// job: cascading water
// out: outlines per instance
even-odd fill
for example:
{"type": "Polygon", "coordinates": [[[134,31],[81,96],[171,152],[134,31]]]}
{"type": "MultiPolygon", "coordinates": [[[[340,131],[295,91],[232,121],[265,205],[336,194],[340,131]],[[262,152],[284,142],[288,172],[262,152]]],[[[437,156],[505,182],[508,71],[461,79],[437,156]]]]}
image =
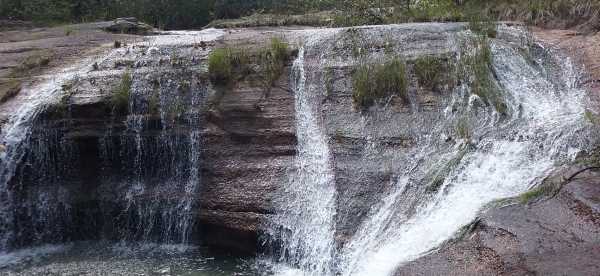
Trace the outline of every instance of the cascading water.
{"type": "Polygon", "coordinates": [[[166,56],[170,67],[175,67],[180,60],[176,54],[191,55],[197,54],[179,51],[201,51],[204,56],[209,51],[189,46],[216,39],[222,35],[221,31],[210,29],[199,32],[171,32],[113,51],[101,58],[92,58],[84,60],[58,74],[44,77],[40,84],[29,89],[35,92],[4,127],[0,140],[7,150],[1,157],[0,184],[2,203],[0,207],[0,252],[11,250],[15,248],[52,242],[57,243],[84,238],[118,238],[128,241],[171,243],[188,243],[197,213],[192,212],[196,208],[200,182],[201,122],[200,112],[207,92],[207,84],[195,79],[194,70],[203,70],[196,59],[175,73],[147,70],[149,65],[162,66],[166,56]],[[48,116],[48,107],[62,105],[67,91],[74,84],[88,82],[93,85],[97,80],[123,74],[123,70],[114,70],[119,63],[133,59],[133,68],[128,73],[132,78],[129,100],[129,114],[126,119],[125,130],[119,129],[119,122],[112,122],[104,138],[97,142],[97,158],[103,174],[95,187],[86,186],[87,179],[80,180],[77,171],[82,164],[77,146],[58,129],[45,130],[42,126],[45,122],[41,115],[48,116]],[[85,198],[93,193],[98,195],[93,201],[85,198]],[[35,171],[33,175],[23,174],[26,170],[35,171]],[[91,79],[81,79],[77,76],[85,76],[91,79]],[[103,68],[98,71],[89,68],[103,68]],[[155,109],[159,113],[152,116],[155,109]]]}
{"type": "Polygon", "coordinates": [[[330,166],[330,154],[325,136],[320,127],[320,121],[313,104],[318,98],[315,92],[316,87],[307,86],[307,77],[312,78],[310,66],[304,63],[305,48],[302,47],[292,69],[292,87],[295,94],[295,102],[297,133],[298,140],[295,170],[290,179],[289,183],[280,192],[282,196],[281,212],[273,222],[276,232],[269,234],[281,244],[277,250],[277,261],[290,267],[277,267],[278,273],[288,274],[301,273],[308,275],[328,275],[332,273],[334,253],[335,248],[333,219],[335,215],[335,202],[336,194],[333,173],[330,166]]]}
{"type": "MultiPolygon", "coordinates": [[[[373,204],[371,210],[354,235],[340,246],[335,240],[335,186],[330,184],[332,180],[329,148],[323,134],[324,125],[318,118],[320,101],[313,100],[324,94],[325,86],[316,75],[323,72],[325,68],[311,68],[306,71],[305,54],[318,50],[319,66],[335,63],[344,64],[339,56],[331,52],[330,43],[337,45],[335,37],[306,44],[294,66],[296,72],[300,71],[301,80],[294,90],[297,99],[299,169],[284,190],[285,208],[274,225],[282,247],[279,262],[287,265],[287,269],[276,270],[276,274],[311,275],[392,275],[397,267],[428,252],[454,236],[461,227],[471,222],[485,205],[495,200],[519,195],[540,182],[553,169],[562,164],[572,162],[578,153],[585,149],[584,91],[578,87],[576,74],[570,61],[539,45],[522,45],[528,37],[517,28],[500,26],[500,33],[518,33],[519,39],[492,39],[490,45],[493,59],[490,76],[506,106],[501,113],[472,92],[466,82],[458,86],[450,99],[446,101],[447,107],[433,125],[424,126],[418,119],[407,126],[416,134],[416,145],[409,150],[391,179],[391,184],[381,202],[373,204]],[[458,130],[457,124],[468,130],[458,130]],[[524,55],[523,48],[532,52],[524,55]],[[306,78],[304,71],[312,72],[306,78]]],[[[448,38],[448,46],[458,53],[465,51],[462,40],[473,36],[467,30],[448,38]]],[[[385,153],[371,149],[371,156],[385,153]]]]}
{"type": "MultiPolygon", "coordinates": [[[[519,195],[538,182],[556,165],[572,161],[585,144],[577,141],[585,124],[584,117],[584,91],[578,88],[572,78],[555,81],[540,72],[545,58],[557,58],[547,54],[539,59],[537,64],[532,64],[511,44],[494,40],[491,46],[493,57],[493,70],[513,113],[508,121],[497,121],[491,126],[475,126],[473,134],[476,139],[471,142],[472,149],[462,156],[461,160],[444,181],[440,190],[429,202],[423,205],[411,216],[387,211],[412,200],[406,196],[388,198],[393,204],[385,204],[363,225],[359,235],[355,236],[345,249],[346,265],[342,275],[392,275],[397,266],[413,259],[435,248],[453,236],[459,228],[469,223],[486,204],[497,199],[519,195]],[[385,227],[384,231],[370,231],[373,226],[385,227]]],[[[564,76],[574,76],[573,68],[567,58],[555,68],[547,68],[544,70],[557,70],[564,76]]]]}

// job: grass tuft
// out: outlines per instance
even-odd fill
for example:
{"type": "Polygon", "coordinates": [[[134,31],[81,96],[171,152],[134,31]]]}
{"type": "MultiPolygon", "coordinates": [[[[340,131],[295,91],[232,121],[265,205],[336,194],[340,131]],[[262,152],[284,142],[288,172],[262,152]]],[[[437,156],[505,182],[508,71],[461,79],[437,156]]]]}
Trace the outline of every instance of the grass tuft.
{"type": "Polygon", "coordinates": [[[518,199],[521,204],[526,204],[532,202],[532,201],[544,196],[549,195],[553,191],[550,187],[546,186],[539,186],[524,193],[519,196],[518,199]]]}
{"type": "Polygon", "coordinates": [[[248,70],[249,58],[243,49],[221,48],[212,51],[208,58],[209,70],[209,75],[212,82],[218,85],[226,85],[232,82],[235,78],[235,74],[241,74],[248,70]]]}
{"type": "Polygon", "coordinates": [[[113,110],[116,114],[124,114],[128,113],[129,105],[129,100],[131,91],[132,83],[132,77],[128,70],[122,76],[119,84],[113,87],[112,91],[111,102],[113,110]]]}
{"type": "Polygon", "coordinates": [[[400,97],[406,102],[408,102],[408,81],[406,75],[406,65],[398,57],[394,57],[383,64],[371,65],[363,65],[356,69],[353,75],[353,99],[355,104],[361,108],[365,109],[375,104],[378,100],[395,95],[400,97]]]}
{"type": "Polygon", "coordinates": [[[265,87],[269,88],[275,85],[275,83],[281,75],[290,56],[290,52],[287,44],[282,41],[278,38],[272,38],[270,46],[267,50],[263,52],[261,60],[261,64],[265,81],[265,87]]]}
{"type": "Polygon", "coordinates": [[[434,88],[440,81],[442,67],[442,63],[440,59],[435,57],[429,56],[419,57],[415,62],[414,69],[420,85],[430,88],[434,88]]]}

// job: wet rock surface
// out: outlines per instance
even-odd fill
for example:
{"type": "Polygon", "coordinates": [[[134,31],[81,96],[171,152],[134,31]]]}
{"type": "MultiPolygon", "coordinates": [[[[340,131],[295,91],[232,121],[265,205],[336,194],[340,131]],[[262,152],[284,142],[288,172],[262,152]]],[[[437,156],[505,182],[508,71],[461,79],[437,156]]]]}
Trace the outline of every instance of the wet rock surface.
{"type": "MultiPolygon", "coordinates": [[[[288,182],[296,153],[294,95],[290,88],[290,64],[270,92],[250,77],[228,88],[213,87],[206,77],[206,60],[209,49],[226,45],[263,45],[275,35],[294,41],[303,36],[302,30],[286,29],[231,30],[223,39],[203,44],[191,35],[185,45],[168,46],[140,45],[123,47],[117,55],[95,65],[89,63],[89,72],[70,87],[67,107],[58,105],[49,109],[38,123],[33,139],[39,147],[67,154],[51,157],[63,162],[56,175],[68,180],[61,191],[68,190],[74,198],[66,198],[78,212],[72,221],[63,221],[63,225],[80,223],[81,228],[64,232],[64,240],[118,237],[109,221],[126,207],[127,202],[115,200],[113,195],[127,193],[127,188],[115,182],[114,187],[101,184],[103,178],[118,177],[117,172],[107,177],[101,154],[101,142],[131,139],[137,134],[129,128],[126,116],[115,115],[111,101],[111,91],[127,70],[132,70],[134,88],[140,96],[134,104],[143,110],[158,83],[167,103],[182,94],[181,87],[190,87],[189,94],[203,97],[184,106],[197,112],[200,122],[201,182],[198,193],[198,204],[193,211],[197,219],[194,236],[209,244],[251,253],[256,252],[257,240],[268,218],[274,213],[273,202],[280,187],[288,182]]],[[[379,202],[395,182],[393,173],[401,169],[418,140],[428,130],[422,128],[442,119],[456,83],[436,89],[419,86],[413,68],[415,58],[426,55],[451,58],[457,54],[456,39],[465,26],[461,24],[409,24],[402,26],[364,28],[358,31],[343,31],[318,51],[306,53],[306,62],[311,80],[318,85],[314,90],[319,122],[323,124],[331,151],[337,194],[336,236],[340,246],[351,237],[368,214],[374,202],[379,202]],[[384,57],[388,40],[396,41],[393,50],[403,53],[408,65],[410,82],[408,102],[396,96],[366,110],[359,110],[352,102],[352,72],[358,61],[347,39],[358,39],[368,44],[359,46],[369,53],[364,59],[375,62],[384,57]]],[[[397,275],[472,275],[501,273],[521,275],[533,274],[592,274],[600,269],[593,261],[600,259],[599,236],[599,175],[587,175],[570,183],[554,198],[525,205],[517,204],[486,211],[466,238],[447,245],[400,268],[397,275]]],[[[36,166],[22,167],[22,177],[12,185],[23,185],[23,199],[39,191],[56,187],[26,188],[41,179],[35,177],[36,166]]],[[[143,111],[138,114],[148,119],[150,127],[141,132],[142,137],[160,137],[166,114],[150,114],[143,111]]],[[[173,122],[173,136],[188,130],[190,123],[173,122]]],[[[0,113],[7,114],[26,98],[19,98],[0,109],[0,113]]],[[[447,137],[439,137],[440,143],[455,144],[454,133],[449,132],[447,137]]],[[[166,192],[159,195],[166,201],[182,195],[166,192]]],[[[8,53],[20,49],[8,47],[2,57],[8,58],[8,53]]],[[[117,150],[135,145],[115,143],[117,150]]],[[[115,37],[107,36],[102,42],[109,42],[115,37]]]]}
{"type": "Polygon", "coordinates": [[[551,198],[545,197],[538,198],[527,204],[517,203],[502,207],[493,208],[483,213],[468,232],[462,238],[448,243],[437,250],[399,268],[396,275],[571,275],[596,275],[600,269],[600,265],[597,261],[600,257],[600,174],[596,172],[582,175],[565,185],[557,195],[551,198]]]}

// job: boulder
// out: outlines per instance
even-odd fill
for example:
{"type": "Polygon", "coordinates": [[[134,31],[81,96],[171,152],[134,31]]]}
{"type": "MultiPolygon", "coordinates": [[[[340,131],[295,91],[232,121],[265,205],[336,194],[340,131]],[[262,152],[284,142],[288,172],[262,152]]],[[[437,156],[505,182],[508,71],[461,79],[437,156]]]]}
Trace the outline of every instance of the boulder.
{"type": "Polygon", "coordinates": [[[113,33],[133,34],[142,35],[149,35],[154,33],[154,28],[147,24],[139,21],[133,17],[127,18],[118,18],[114,20],[112,24],[104,28],[105,31],[113,33]]]}

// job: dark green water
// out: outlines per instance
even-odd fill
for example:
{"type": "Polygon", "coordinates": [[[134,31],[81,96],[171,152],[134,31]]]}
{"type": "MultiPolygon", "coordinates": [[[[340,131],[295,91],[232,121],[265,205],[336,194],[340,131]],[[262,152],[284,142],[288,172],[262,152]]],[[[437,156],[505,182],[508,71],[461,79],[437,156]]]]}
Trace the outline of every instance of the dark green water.
{"type": "Polygon", "coordinates": [[[131,245],[91,242],[83,242],[64,245],[51,245],[21,250],[8,253],[0,253],[0,275],[156,275],[217,276],[234,275],[238,276],[257,275],[254,258],[239,257],[211,252],[201,247],[174,245],[142,244],[131,245]]]}

